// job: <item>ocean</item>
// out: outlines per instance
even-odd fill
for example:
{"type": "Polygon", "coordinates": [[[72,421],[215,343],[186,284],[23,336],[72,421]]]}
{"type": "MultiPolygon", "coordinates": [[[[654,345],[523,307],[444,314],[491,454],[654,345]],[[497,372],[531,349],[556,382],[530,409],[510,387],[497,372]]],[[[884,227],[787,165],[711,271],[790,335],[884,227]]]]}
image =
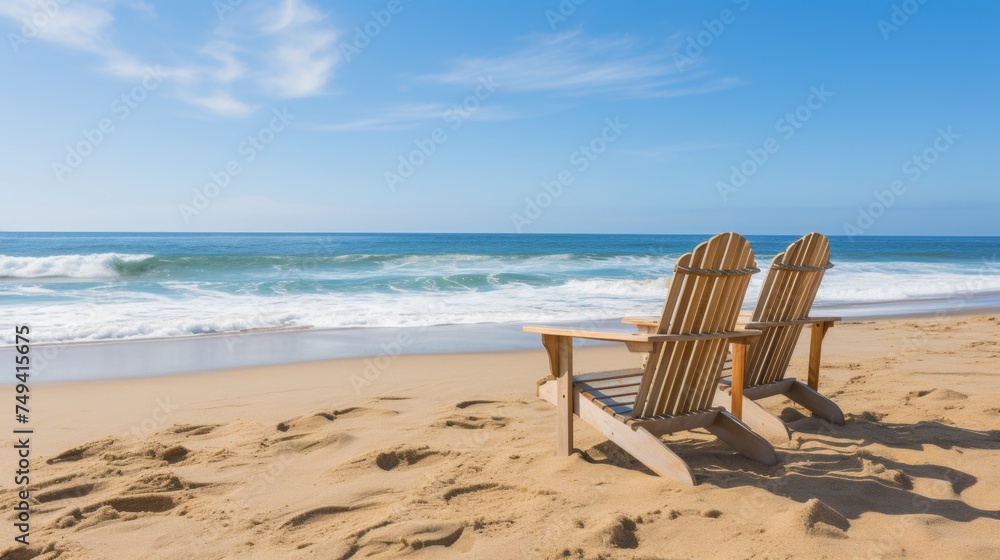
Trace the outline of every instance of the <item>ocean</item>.
{"type": "MultiPolygon", "coordinates": [[[[255,331],[394,328],[445,325],[551,323],[611,320],[627,315],[647,315],[659,313],[675,260],[709,235],[340,234],[184,233],[0,233],[0,309],[5,323],[31,324],[35,343],[126,340],[255,331]]],[[[833,269],[828,272],[817,297],[817,313],[854,317],[871,317],[1000,307],[1000,238],[960,237],[832,237],[833,269]]],[[[771,258],[796,238],[792,236],[750,236],[761,271],[751,283],[745,307],[752,307],[771,258]]],[[[0,330],[0,345],[13,343],[13,328],[0,330]]]]}

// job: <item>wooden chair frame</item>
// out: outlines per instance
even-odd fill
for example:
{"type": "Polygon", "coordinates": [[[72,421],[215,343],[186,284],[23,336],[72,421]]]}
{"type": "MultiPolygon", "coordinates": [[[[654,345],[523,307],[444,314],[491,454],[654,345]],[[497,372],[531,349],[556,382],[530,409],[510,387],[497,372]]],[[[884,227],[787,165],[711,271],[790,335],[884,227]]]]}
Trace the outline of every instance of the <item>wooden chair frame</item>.
{"type": "MultiPolygon", "coordinates": [[[[790,432],[786,424],[766,411],[754,401],[776,395],[782,395],[810,410],[814,415],[837,425],[844,425],[843,411],[832,401],[818,392],[823,340],[828,330],[840,319],[836,317],[812,317],[808,315],[824,272],[832,266],[829,262],[829,246],[827,238],[817,233],[810,233],[790,245],[788,249],[775,257],[750,322],[745,324],[746,328],[762,331],[762,335],[750,344],[732,346],[732,376],[728,387],[719,386],[714,404],[724,407],[759,433],[786,440],[790,438],[790,432]],[[806,325],[812,326],[806,384],[785,376],[787,365],[801,330],[806,325]],[[748,356],[754,357],[748,365],[748,356]]],[[[655,317],[623,318],[623,323],[635,325],[640,332],[657,332],[660,321],[655,317]]]]}
{"type": "Polygon", "coordinates": [[[567,456],[573,451],[573,426],[574,416],[589,424],[656,473],[691,485],[697,483],[690,467],[659,440],[662,435],[703,427],[746,456],[771,466],[778,461],[773,446],[722,407],[713,404],[727,346],[746,347],[761,331],[735,328],[736,318],[751,275],[757,271],[748,242],[737,234],[725,233],[714,237],[679,259],[663,311],[665,328],[643,333],[611,333],[549,327],[524,326],[524,331],[540,334],[548,354],[551,375],[539,381],[537,394],[557,406],[557,455],[567,456]],[[647,360],[642,371],[604,372],[573,377],[573,338],[624,343],[631,352],[646,353],[647,360]]]}

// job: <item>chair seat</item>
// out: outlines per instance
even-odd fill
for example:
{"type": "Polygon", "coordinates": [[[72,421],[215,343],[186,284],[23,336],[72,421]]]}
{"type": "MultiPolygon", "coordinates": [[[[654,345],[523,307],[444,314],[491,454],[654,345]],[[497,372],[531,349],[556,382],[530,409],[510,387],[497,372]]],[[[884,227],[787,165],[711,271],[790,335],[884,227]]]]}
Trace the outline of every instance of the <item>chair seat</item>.
{"type": "Polygon", "coordinates": [[[644,372],[638,368],[627,369],[605,372],[592,373],[574,376],[574,385],[581,394],[596,404],[624,420],[631,418],[635,401],[644,372]]]}
{"type": "MultiPolygon", "coordinates": [[[[635,402],[644,371],[639,368],[633,368],[606,372],[591,373],[574,376],[574,386],[582,395],[622,421],[628,423],[667,419],[672,417],[667,415],[655,417],[632,417],[635,402]]],[[[706,411],[702,410],[689,413],[681,416],[693,416],[706,411]]]]}

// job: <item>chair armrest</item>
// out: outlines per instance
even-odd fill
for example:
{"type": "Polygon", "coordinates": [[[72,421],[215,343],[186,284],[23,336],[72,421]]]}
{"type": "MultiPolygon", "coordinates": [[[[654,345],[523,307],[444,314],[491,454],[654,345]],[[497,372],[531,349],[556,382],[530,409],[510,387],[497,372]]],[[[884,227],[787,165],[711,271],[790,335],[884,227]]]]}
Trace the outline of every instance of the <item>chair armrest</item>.
{"type": "Polygon", "coordinates": [[[663,335],[651,335],[643,333],[625,333],[611,332],[589,331],[573,329],[542,326],[526,326],[522,328],[524,332],[534,333],[551,336],[556,336],[615,342],[636,342],[640,343],[653,342],[650,338],[654,336],[658,337],[663,335]]]}
{"type": "Polygon", "coordinates": [[[733,331],[710,333],[682,334],[618,333],[580,330],[541,326],[525,326],[522,331],[545,335],[629,343],[651,343],[705,340],[727,338],[742,338],[759,336],[762,332],[758,330],[739,328],[733,331]]]}
{"type": "Polygon", "coordinates": [[[624,324],[631,324],[642,327],[658,327],[659,323],[659,318],[651,316],[645,317],[625,317],[620,320],[624,324]]]}
{"type": "Polygon", "coordinates": [[[805,317],[807,318],[779,321],[771,321],[749,322],[745,327],[757,329],[797,325],[820,324],[826,324],[830,325],[841,320],[839,317],[805,317]]]}

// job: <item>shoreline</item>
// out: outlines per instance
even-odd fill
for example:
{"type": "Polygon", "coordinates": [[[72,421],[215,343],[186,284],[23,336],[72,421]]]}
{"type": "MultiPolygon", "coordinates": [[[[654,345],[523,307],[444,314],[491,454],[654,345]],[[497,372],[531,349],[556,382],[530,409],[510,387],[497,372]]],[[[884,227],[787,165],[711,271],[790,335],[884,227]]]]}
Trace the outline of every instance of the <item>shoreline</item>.
{"type": "MultiPolygon", "coordinates": [[[[407,355],[482,353],[532,350],[542,347],[537,335],[522,332],[523,323],[480,323],[408,327],[379,327],[323,329],[296,327],[164,337],[37,343],[31,345],[32,352],[42,357],[35,369],[40,383],[149,377],[262,366],[299,364],[328,360],[407,355]]],[[[975,316],[1000,313],[1000,306],[986,306],[933,311],[914,309],[907,312],[884,315],[843,316],[843,322],[886,321],[975,316]]],[[[632,326],[620,324],[620,318],[586,321],[587,329],[632,332],[632,326]]],[[[836,316],[845,309],[814,306],[814,316],[836,316]]],[[[13,360],[14,346],[0,346],[0,360],[13,360]]],[[[581,321],[555,321],[544,323],[555,326],[580,327],[581,321]]],[[[577,341],[577,346],[603,346],[613,344],[596,341],[577,341]]],[[[4,379],[0,386],[11,384],[4,379]]]]}

